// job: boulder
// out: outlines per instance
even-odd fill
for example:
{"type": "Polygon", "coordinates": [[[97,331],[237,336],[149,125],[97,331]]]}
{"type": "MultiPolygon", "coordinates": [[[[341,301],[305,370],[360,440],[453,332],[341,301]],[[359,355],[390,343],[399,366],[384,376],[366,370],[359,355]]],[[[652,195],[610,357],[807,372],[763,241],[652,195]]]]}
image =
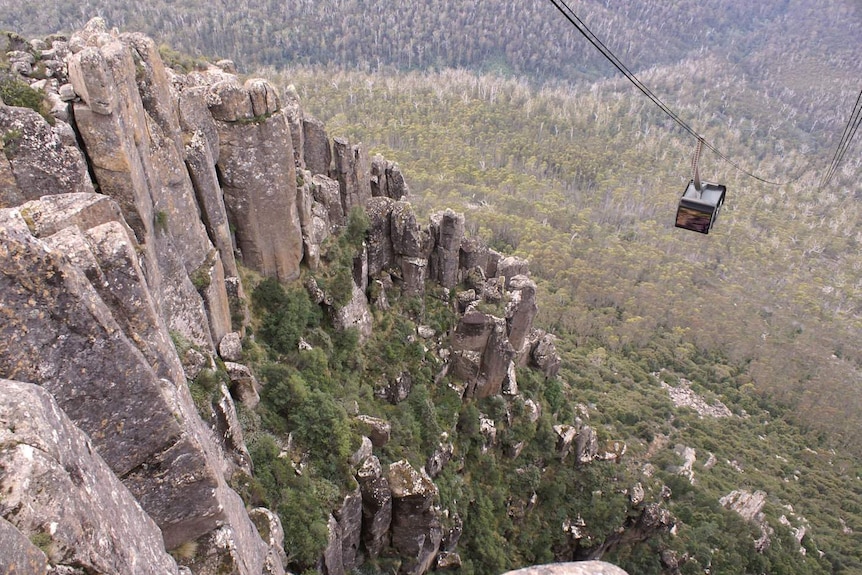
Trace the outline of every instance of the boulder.
{"type": "Polygon", "coordinates": [[[219,343],[218,350],[220,356],[223,360],[231,362],[241,362],[243,355],[242,340],[241,335],[237,332],[230,332],[223,337],[219,343]]]}
{"type": "Polygon", "coordinates": [[[383,447],[389,442],[391,434],[391,424],[382,419],[366,415],[359,415],[355,418],[361,425],[363,430],[370,439],[374,447],[383,447]]]}
{"type": "Polygon", "coordinates": [[[231,382],[230,391],[230,395],[250,409],[254,409],[260,403],[260,393],[261,386],[250,368],[242,364],[225,360],[225,367],[231,382]]]}
{"type": "Polygon", "coordinates": [[[557,563],[552,564],[533,566],[506,572],[502,575],[628,575],[626,571],[612,564],[601,561],[583,561],[579,562],[557,563]]]}
{"type": "Polygon", "coordinates": [[[497,265],[496,276],[501,276],[505,278],[505,287],[509,289],[512,278],[519,276],[529,276],[529,262],[525,259],[513,256],[508,256],[499,261],[497,265]]]}

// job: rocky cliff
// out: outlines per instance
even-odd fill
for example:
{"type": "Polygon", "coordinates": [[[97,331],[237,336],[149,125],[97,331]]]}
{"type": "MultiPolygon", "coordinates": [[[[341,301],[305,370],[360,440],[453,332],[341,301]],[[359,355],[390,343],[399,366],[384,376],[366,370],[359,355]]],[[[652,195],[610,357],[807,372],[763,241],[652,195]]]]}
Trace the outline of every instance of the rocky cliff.
{"type": "MultiPolygon", "coordinates": [[[[422,225],[408,202],[409,192],[398,166],[340,138],[330,139],[322,123],[305,114],[294,91],[280,92],[264,79],[241,80],[229,61],[181,74],[165,65],[152,40],[139,34],[118,34],[97,18],[76,34],[26,42],[11,34],[2,38],[15,82],[29,86],[49,105],[37,110],[0,104],[3,153],[0,157],[0,435],[0,541],[9,573],[284,573],[285,560],[280,519],[267,509],[249,509],[230,486],[234,478],[254,473],[238,421],[235,400],[253,410],[260,388],[251,369],[238,363],[247,316],[241,266],[287,283],[320,266],[321,245],[346,224],[351,209],[363,208],[371,221],[363,254],[355,263],[349,302],[338,302],[312,283],[307,286],[336,324],[372,334],[371,305],[386,306],[387,291],[423,296],[427,285],[441,286],[452,304],[461,316],[447,343],[449,361],[444,365],[465,398],[518,393],[514,367],[530,365],[551,378],[560,367],[552,335],[533,329],[537,294],[526,261],[504,256],[465,236],[464,216],[447,210],[422,225]],[[219,383],[205,414],[193,400],[188,382],[220,363],[232,381],[219,383]]],[[[383,466],[372,451],[388,442],[387,422],[366,417],[367,438],[352,460],[358,485],[332,513],[321,570],[339,575],[390,548],[401,557],[401,572],[421,574],[435,566],[456,566],[459,528],[443,527],[433,478],[451,457],[452,447],[444,442],[422,470],[404,460],[383,466]]],[[[411,382],[401,379],[385,394],[393,403],[407,398],[411,382]]],[[[576,441],[583,462],[598,456],[588,441],[576,441]]],[[[586,428],[575,431],[568,441],[589,436],[586,428]]]]}

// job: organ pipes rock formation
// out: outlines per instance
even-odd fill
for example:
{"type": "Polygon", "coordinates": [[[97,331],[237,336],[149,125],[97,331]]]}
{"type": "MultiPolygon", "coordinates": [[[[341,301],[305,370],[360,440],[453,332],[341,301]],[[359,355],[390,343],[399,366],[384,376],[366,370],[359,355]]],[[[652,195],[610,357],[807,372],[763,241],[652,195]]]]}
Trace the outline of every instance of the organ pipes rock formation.
{"type": "MultiPolygon", "coordinates": [[[[280,519],[267,509],[248,510],[229,483],[240,474],[253,472],[233,401],[256,405],[260,383],[241,361],[241,340],[247,319],[239,265],[287,283],[300,277],[301,266],[318,267],[323,240],[345,225],[350,208],[364,207],[371,222],[364,254],[354,272],[351,301],[339,308],[323,293],[315,293],[339,326],[356,326],[367,336],[373,329],[369,305],[385,305],[386,289],[423,296],[427,285],[470,287],[450,301],[461,313],[446,366],[466,398],[518,393],[514,367],[531,365],[550,377],[560,368],[553,336],[533,328],[537,294],[526,260],[505,257],[464,234],[464,216],[447,210],[421,224],[408,201],[409,191],[398,166],[341,138],[330,139],[322,122],[305,114],[294,90],[281,93],[264,79],[240,80],[229,61],[183,74],[165,66],[153,41],[141,34],[112,32],[100,18],[73,35],[29,42],[8,33],[0,41],[20,62],[41,61],[51,74],[37,81],[23,63],[12,67],[51,103],[51,124],[33,110],[0,105],[3,153],[0,157],[0,490],[0,567],[41,574],[68,567],[96,572],[282,574],[286,563],[280,519]],[[222,359],[232,381],[220,388],[210,419],[200,417],[187,382],[222,359]],[[481,303],[501,304],[499,317],[480,311],[481,303]]],[[[330,541],[320,565],[329,574],[345,573],[391,546],[402,558],[402,572],[420,575],[436,565],[456,565],[459,527],[443,528],[433,479],[453,454],[445,438],[424,469],[403,461],[383,466],[372,451],[389,441],[388,422],[366,416],[367,438],[353,459],[357,485],[330,518],[330,541]]],[[[382,392],[393,403],[409,394],[409,376],[382,392]]]]}

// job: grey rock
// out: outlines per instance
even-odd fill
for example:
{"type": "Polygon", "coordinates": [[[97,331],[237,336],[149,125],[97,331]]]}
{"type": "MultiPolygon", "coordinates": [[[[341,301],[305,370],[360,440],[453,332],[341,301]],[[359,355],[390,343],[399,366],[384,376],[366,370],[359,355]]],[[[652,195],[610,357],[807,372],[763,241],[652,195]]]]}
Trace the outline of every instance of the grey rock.
{"type": "Polygon", "coordinates": [[[387,271],[395,267],[395,257],[390,230],[390,216],[395,202],[389,197],[375,197],[369,199],[366,205],[366,212],[370,223],[366,241],[368,254],[368,273],[369,277],[375,277],[383,271],[387,271]]]}
{"type": "Polygon", "coordinates": [[[85,158],[77,147],[64,143],[41,116],[33,110],[0,105],[0,131],[4,133],[3,161],[8,167],[11,177],[4,178],[4,185],[0,192],[0,207],[13,207],[48,194],[90,192],[94,191],[87,169],[85,158]]]}
{"type": "Polygon", "coordinates": [[[578,432],[575,444],[576,460],[578,464],[583,465],[588,464],[595,460],[598,450],[598,439],[595,430],[588,426],[583,426],[578,432]]]}
{"type": "Polygon", "coordinates": [[[372,455],[373,449],[373,445],[370,438],[362,436],[359,448],[353,453],[352,453],[348,459],[348,463],[352,466],[356,466],[372,455]]]}
{"type": "Polygon", "coordinates": [[[469,270],[479,267],[486,275],[496,275],[490,272],[488,267],[489,259],[489,248],[481,239],[473,237],[466,237],[462,239],[460,250],[460,267],[465,270],[469,270]]]}
{"type": "Polygon", "coordinates": [[[283,548],[284,530],[279,516],[265,508],[256,508],[249,511],[249,515],[263,541],[268,545],[269,550],[262,575],[280,575],[284,573],[287,562],[287,556],[283,548]]]}
{"type": "Polygon", "coordinates": [[[237,332],[229,332],[221,340],[218,347],[219,355],[223,360],[233,362],[241,362],[243,355],[242,340],[241,335],[237,332]]]}
{"type": "Polygon", "coordinates": [[[248,92],[252,107],[252,112],[255,117],[260,117],[272,115],[281,109],[281,103],[276,90],[267,80],[260,78],[253,78],[246,81],[243,86],[248,92]]]}
{"type": "Polygon", "coordinates": [[[509,282],[510,294],[506,309],[507,330],[509,342],[516,351],[521,351],[532,329],[533,321],[538,312],[538,307],[536,303],[536,284],[526,276],[519,275],[511,278],[509,282]]]}
{"type": "Polygon", "coordinates": [[[400,200],[410,194],[402,173],[397,163],[386,160],[382,155],[375,155],[371,161],[371,193],[373,197],[386,197],[396,200],[400,200]]]}
{"type": "Polygon", "coordinates": [[[260,403],[260,397],[259,393],[261,386],[249,367],[235,362],[226,361],[225,366],[231,381],[231,385],[230,389],[231,395],[250,409],[254,409],[260,403]]]}
{"type": "Polygon", "coordinates": [[[59,91],[59,95],[62,101],[66,102],[70,102],[76,99],[77,95],[71,83],[65,83],[60,87],[59,91]]]}
{"type": "Polygon", "coordinates": [[[302,121],[303,137],[304,148],[303,149],[303,156],[306,168],[314,175],[329,175],[332,162],[332,150],[324,123],[316,118],[305,116],[302,121]]]}
{"type": "MultiPolygon", "coordinates": [[[[0,514],[13,523],[17,530],[30,536],[40,533],[50,541],[47,552],[52,565],[68,565],[94,572],[155,574],[177,573],[177,565],[164,549],[160,530],[96,452],[89,440],[62,411],[47,391],[35,385],[0,379],[0,463],[0,487],[3,493],[0,514]]],[[[38,566],[41,558],[25,548],[26,556],[38,566]]],[[[2,556],[10,556],[5,548],[2,556]]]]}
{"type": "Polygon", "coordinates": [[[304,157],[305,143],[305,134],[303,126],[303,118],[304,114],[302,109],[299,95],[293,85],[288,85],[283,92],[283,102],[282,106],[290,129],[292,139],[294,155],[294,162],[297,170],[306,170],[306,166],[304,157]]]}
{"type": "Polygon", "coordinates": [[[327,212],[330,229],[346,225],[346,216],[341,202],[338,182],[326,176],[319,174],[315,174],[312,178],[314,200],[324,206],[327,212]]]}
{"type": "Polygon", "coordinates": [[[530,354],[531,364],[541,370],[544,374],[546,378],[555,377],[559,371],[561,363],[561,359],[556,351],[555,342],[556,339],[554,335],[539,331],[532,337],[535,341],[530,354]]]}
{"type": "Polygon", "coordinates": [[[361,541],[362,521],[362,497],[360,488],[358,486],[355,490],[345,496],[341,506],[333,513],[338,523],[341,543],[341,558],[344,571],[349,573],[361,564],[361,557],[359,551],[361,541]]]}
{"type": "Polygon", "coordinates": [[[351,208],[365,206],[367,201],[371,198],[370,175],[370,168],[367,154],[361,145],[352,145],[345,138],[336,138],[333,142],[333,168],[332,175],[339,183],[342,206],[345,214],[348,214],[351,208]]]}
{"type": "Polygon", "coordinates": [[[402,293],[408,297],[425,295],[425,282],[427,278],[428,268],[428,259],[419,257],[403,257],[401,261],[402,281],[402,293]]]}
{"type": "Polygon", "coordinates": [[[426,462],[425,466],[425,470],[432,479],[439,475],[450,461],[454,453],[454,444],[444,438],[426,462]]]}
{"type": "Polygon", "coordinates": [[[57,398],[65,412],[91,437],[94,446],[161,529],[166,546],[172,547],[218,529],[239,541],[241,574],[258,573],[266,553],[237,495],[226,486],[224,475],[231,468],[200,419],[185,385],[181,367],[175,352],[170,363],[177,365],[163,373],[179,373],[175,379],[160,377],[139,349],[125,333],[83,272],[33,237],[25,222],[15,210],[0,211],[0,237],[5,248],[0,263],[11,275],[0,275],[0,299],[3,309],[15,309],[21,312],[0,326],[0,372],[39,383],[57,398]]]}
{"type": "Polygon", "coordinates": [[[356,477],[359,484],[362,498],[362,509],[363,519],[362,542],[370,558],[377,558],[389,541],[389,530],[392,518],[392,497],[388,479],[383,473],[378,458],[372,455],[364,461],[357,473],[356,477]]]}
{"type": "Polygon", "coordinates": [[[418,224],[412,205],[406,201],[396,201],[392,207],[391,214],[391,238],[394,254],[415,258],[427,259],[431,252],[433,244],[429,229],[418,224]]]}
{"type": "Polygon", "coordinates": [[[353,283],[351,300],[344,306],[333,310],[333,322],[337,329],[344,330],[351,328],[356,328],[363,339],[369,337],[372,332],[372,317],[370,312],[365,294],[359,286],[353,283]]]}
{"type": "Polygon", "coordinates": [[[12,575],[18,574],[37,575],[47,575],[48,560],[44,552],[30,542],[30,538],[19,530],[0,515],[0,548],[4,549],[0,560],[0,572],[12,575]]]}
{"type": "Polygon", "coordinates": [[[438,496],[437,487],[424,471],[419,472],[404,459],[390,465],[387,473],[392,494],[393,505],[392,520],[392,545],[404,558],[399,572],[411,575],[420,575],[427,572],[433,565],[442,541],[442,531],[438,509],[432,505],[438,496]]]}
{"type": "Polygon", "coordinates": [[[508,290],[510,286],[510,281],[516,276],[529,276],[529,262],[525,259],[513,256],[508,256],[499,261],[497,265],[497,272],[495,275],[505,277],[505,286],[508,290]]]}
{"type": "Polygon", "coordinates": [[[429,277],[445,288],[453,288],[458,282],[458,275],[460,260],[460,248],[464,232],[464,215],[448,210],[432,215],[431,234],[435,246],[429,261],[429,277]]]}
{"type": "Polygon", "coordinates": [[[275,277],[282,281],[289,281],[299,277],[299,266],[302,256],[302,234],[296,204],[296,173],[294,163],[284,160],[293,156],[292,143],[288,126],[283,113],[277,112],[263,120],[251,122],[217,122],[220,138],[220,153],[218,159],[222,188],[229,217],[236,227],[235,237],[245,265],[265,275],[275,277]]]}
{"type": "Polygon", "coordinates": [[[374,447],[380,448],[388,444],[391,436],[391,424],[382,419],[366,415],[359,415],[355,418],[360,424],[362,430],[370,439],[374,447]]]}

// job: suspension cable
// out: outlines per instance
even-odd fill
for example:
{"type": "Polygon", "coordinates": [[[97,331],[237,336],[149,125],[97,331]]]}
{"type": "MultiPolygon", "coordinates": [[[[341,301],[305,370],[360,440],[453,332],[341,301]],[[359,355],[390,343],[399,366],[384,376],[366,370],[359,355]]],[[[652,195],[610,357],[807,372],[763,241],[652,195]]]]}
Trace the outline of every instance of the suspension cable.
{"type": "MultiPolygon", "coordinates": [[[[784,182],[772,181],[757,175],[739,165],[722,152],[713,144],[700,135],[674,112],[644,84],[619,60],[574,12],[567,4],[565,0],[550,0],[560,13],[608,60],[642,93],[676,123],[715,154],[738,171],[754,179],[766,184],[778,186],[786,185],[797,181],[802,178],[804,172],[795,178],[784,182]]],[[[859,126],[857,121],[855,128],[859,126]]]]}

